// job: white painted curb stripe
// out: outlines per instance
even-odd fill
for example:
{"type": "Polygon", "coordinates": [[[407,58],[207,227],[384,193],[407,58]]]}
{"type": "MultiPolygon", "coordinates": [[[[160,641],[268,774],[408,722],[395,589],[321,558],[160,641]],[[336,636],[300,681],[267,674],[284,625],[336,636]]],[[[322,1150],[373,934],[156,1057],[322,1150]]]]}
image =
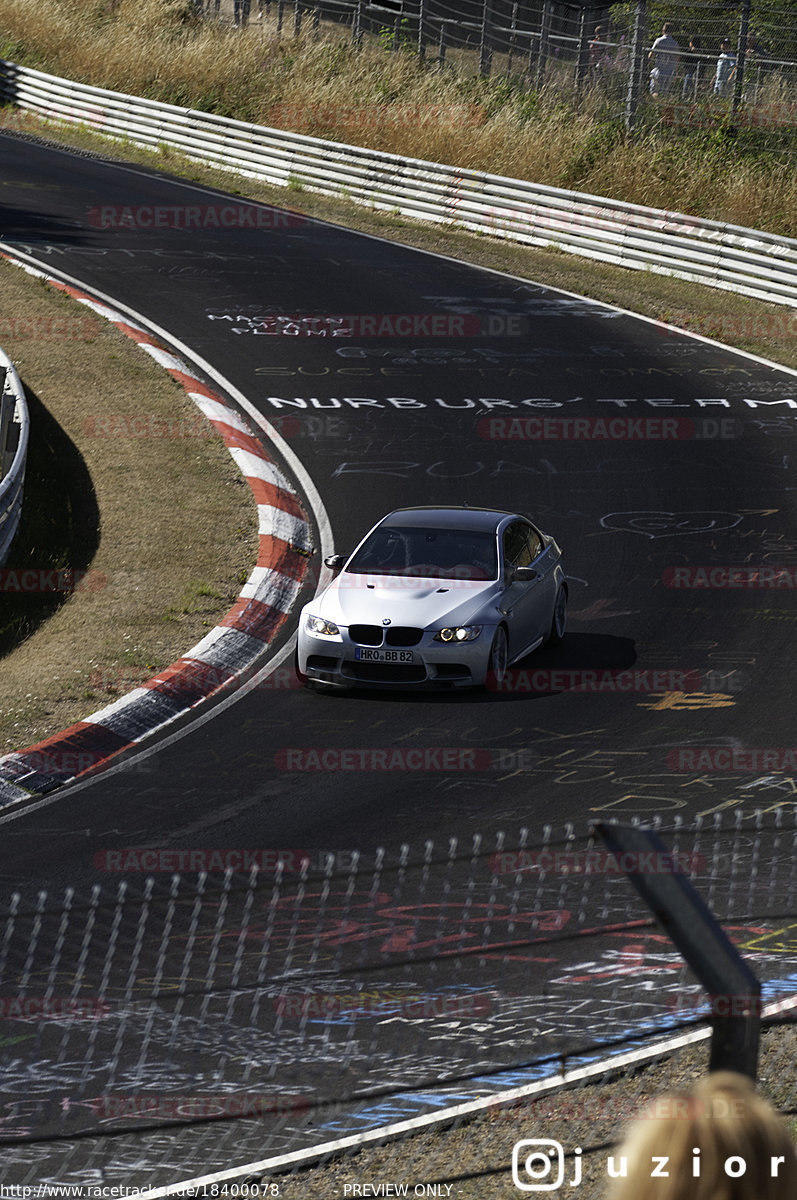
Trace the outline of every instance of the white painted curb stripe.
{"type": "Polygon", "coordinates": [[[273,581],[274,572],[268,572],[271,577],[264,580],[262,584],[254,583],[250,578],[240,594],[242,598],[254,600],[287,613],[289,612],[301,586],[300,582],[280,575],[281,586],[277,587],[273,581]]]}
{"type": "Polygon", "coordinates": [[[270,535],[303,548],[309,548],[311,543],[309,526],[306,521],[272,505],[258,505],[259,535],[264,536],[270,535]]]}
{"type": "Polygon", "coordinates": [[[140,345],[142,350],[149,354],[159,365],[170,371],[176,371],[191,376],[193,374],[188,366],[180,359],[170,352],[166,351],[155,345],[147,342],[141,342],[140,345]]]}
{"type": "MultiPolygon", "coordinates": [[[[209,665],[217,665],[224,662],[224,643],[229,640],[231,634],[235,634],[239,644],[245,649],[248,641],[251,657],[263,652],[263,644],[261,640],[240,630],[236,631],[226,627],[215,626],[199,643],[184,653],[183,658],[201,661],[209,665]]],[[[264,568],[257,568],[254,570],[264,570],[264,568]]]]}
{"type": "Polygon", "coordinates": [[[265,459],[260,459],[250,452],[237,447],[230,447],[230,453],[241,471],[246,477],[259,479],[277,486],[286,491],[294,493],[294,490],[285,477],[274,464],[265,459]]]}
{"type": "Polygon", "coordinates": [[[210,421],[218,422],[247,435],[251,436],[251,431],[240,417],[230,409],[217,401],[209,399],[206,395],[196,392],[188,391],[188,395],[201,411],[210,421]]]}

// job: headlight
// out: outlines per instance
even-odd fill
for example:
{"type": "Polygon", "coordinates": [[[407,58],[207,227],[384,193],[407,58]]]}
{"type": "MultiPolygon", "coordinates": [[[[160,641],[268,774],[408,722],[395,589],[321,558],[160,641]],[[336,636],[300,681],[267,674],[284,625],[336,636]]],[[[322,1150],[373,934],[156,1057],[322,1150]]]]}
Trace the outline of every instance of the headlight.
{"type": "Polygon", "coordinates": [[[307,632],[319,635],[339,637],[340,633],[338,626],[334,623],[323,618],[308,614],[306,621],[306,628],[307,632]]]}
{"type": "Polygon", "coordinates": [[[447,627],[435,633],[433,640],[446,643],[472,641],[479,637],[481,630],[481,626],[475,626],[457,627],[447,627]]]}

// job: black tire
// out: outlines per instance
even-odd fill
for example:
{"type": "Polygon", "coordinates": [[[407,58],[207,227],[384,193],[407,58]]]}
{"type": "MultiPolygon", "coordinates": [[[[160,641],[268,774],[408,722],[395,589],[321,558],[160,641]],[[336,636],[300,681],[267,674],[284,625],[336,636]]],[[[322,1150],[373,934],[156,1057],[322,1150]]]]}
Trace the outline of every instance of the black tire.
{"type": "Polygon", "coordinates": [[[508,636],[505,626],[499,625],[495,632],[491,648],[485,684],[491,690],[497,690],[506,678],[509,660],[508,636]]]}
{"type": "Polygon", "coordinates": [[[563,585],[558,589],[553,611],[551,627],[548,639],[549,644],[558,645],[564,640],[567,626],[567,588],[563,585]]]}

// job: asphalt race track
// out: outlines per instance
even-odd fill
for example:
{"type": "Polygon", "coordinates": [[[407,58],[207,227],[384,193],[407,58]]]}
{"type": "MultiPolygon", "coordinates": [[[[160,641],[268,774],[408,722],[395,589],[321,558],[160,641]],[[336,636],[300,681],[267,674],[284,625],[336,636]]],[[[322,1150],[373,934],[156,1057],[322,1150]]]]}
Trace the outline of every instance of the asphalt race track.
{"type": "MultiPolygon", "coordinates": [[[[513,670],[501,692],[312,694],[281,669],[199,729],[4,823],[0,862],[3,910],[16,889],[28,915],[42,890],[56,915],[68,886],[84,903],[98,884],[109,899],[90,936],[85,923],[58,940],[58,919],[18,923],[20,969],[35,931],[35,965],[61,963],[52,986],[65,988],[80,960],[80,993],[113,995],[123,1016],[68,1029],[48,1024],[6,1046],[5,1096],[30,1095],[28,1116],[8,1113],[5,1135],[74,1133],[115,1095],[241,1091],[267,1076],[270,1093],[325,1099],[383,1085],[409,1086],[516,1063],[632,1023],[618,1008],[617,954],[640,939],[596,942],[578,1005],[558,1004],[557,982],[577,976],[582,947],[507,953],[520,912],[538,933],[562,931],[551,915],[564,908],[595,925],[646,919],[623,879],[607,880],[590,895],[571,879],[550,879],[541,892],[494,868],[497,830],[513,845],[526,826],[530,844],[569,821],[580,836],[594,819],[732,820],[736,812],[793,815],[793,678],[797,528],[792,473],[797,381],[791,373],[590,302],[259,205],[260,223],[218,227],[212,214],[242,201],[168,177],[4,135],[0,137],[0,245],[130,307],[209,363],[254,404],[292,446],[321,493],[340,553],[349,550],[375,520],[396,505],[464,503],[525,512],[561,544],[570,581],[569,633],[562,648],[540,650],[513,670]],[[160,943],[135,931],[147,874],[118,853],[133,846],[172,850],[262,849],[311,853],[334,883],[302,890],[298,875],[287,878],[278,910],[300,914],[270,929],[273,960],[259,977],[270,880],[251,891],[241,873],[227,895],[214,875],[198,918],[192,872],[183,872],[179,903],[170,910],[170,866],[156,872],[151,911],[171,925],[160,943]],[[458,1023],[436,1024],[403,1011],[393,1021],[314,1013],[285,1001],[285,978],[319,979],[329,991],[400,988],[478,1000],[458,1023]],[[155,979],[178,981],[189,942],[203,958],[194,995],[157,1013],[134,1005],[155,979]],[[471,947],[473,905],[491,918],[480,926],[477,957],[433,962],[441,947],[471,947]],[[336,941],[316,934],[338,900],[347,921],[336,941]],[[249,989],[243,1002],[229,987],[230,972],[249,989]],[[221,913],[240,940],[220,941],[221,913]],[[258,983],[269,1004],[251,1007],[258,983]],[[335,336],[345,315],[352,335],[335,336]]],[[[180,1134],[119,1139],[112,1155],[115,1171],[148,1165],[148,1182],[165,1182],[248,1149],[240,1121],[228,1140],[205,1145],[206,1127],[180,1134]]],[[[268,1142],[253,1122],[257,1151],[290,1148],[358,1127],[348,1111],[323,1123],[280,1113],[268,1142]]],[[[10,1180],[64,1178],[45,1145],[8,1150],[10,1180]]],[[[665,968],[683,981],[672,948],[648,942],[631,954],[635,982],[665,968]]],[[[107,1164],[111,1152],[86,1138],[69,1164],[107,1164]]],[[[781,949],[764,972],[785,977],[797,961],[781,949]]]]}

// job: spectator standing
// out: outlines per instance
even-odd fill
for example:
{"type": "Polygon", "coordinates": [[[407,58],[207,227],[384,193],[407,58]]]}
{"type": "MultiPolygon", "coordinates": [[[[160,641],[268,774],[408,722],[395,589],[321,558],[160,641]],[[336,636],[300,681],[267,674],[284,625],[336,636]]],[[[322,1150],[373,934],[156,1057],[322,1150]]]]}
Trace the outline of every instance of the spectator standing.
{"type": "Polygon", "coordinates": [[[661,34],[654,42],[649,55],[649,64],[653,64],[650,76],[650,91],[653,96],[666,95],[669,91],[676,72],[680,50],[679,44],[671,34],[672,26],[668,23],[664,23],[661,34]]]}
{"type": "Polygon", "coordinates": [[[754,103],[757,99],[765,62],[770,56],[761,44],[756,33],[751,31],[747,39],[745,53],[745,100],[752,99],[754,103]],[[748,96],[749,86],[749,81],[752,81],[752,94],[748,96]]]}
{"type": "Polygon", "coordinates": [[[251,0],[234,0],[234,26],[237,28],[244,28],[248,23],[250,12],[250,6],[251,0]]]}
{"type": "Polygon", "coordinates": [[[749,33],[746,43],[746,57],[754,63],[758,63],[768,58],[769,55],[760,42],[758,36],[754,31],[749,33]]]}
{"type": "Polygon", "coordinates": [[[687,99],[694,98],[698,90],[703,70],[704,58],[701,52],[701,46],[700,39],[696,36],[689,39],[689,50],[685,58],[685,67],[682,88],[682,98],[687,99]]]}
{"type": "Polygon", "coordinates": [[[736,56],[732,49],[731,41],[727,38],[722,40],[720,53],[717,62],[714,86],[714,94],[720,97],[726,97],[730,91],[730,86],[736,75],[736,56]]]}
{"type": "Polygon", "coordinates": [[[610,63],[608,51],[608,45],[605,39],[605,28],[599,25],[595,27],[593,37],[589,43],[589,66],[591,75],[600,75],[610,63]]]}

